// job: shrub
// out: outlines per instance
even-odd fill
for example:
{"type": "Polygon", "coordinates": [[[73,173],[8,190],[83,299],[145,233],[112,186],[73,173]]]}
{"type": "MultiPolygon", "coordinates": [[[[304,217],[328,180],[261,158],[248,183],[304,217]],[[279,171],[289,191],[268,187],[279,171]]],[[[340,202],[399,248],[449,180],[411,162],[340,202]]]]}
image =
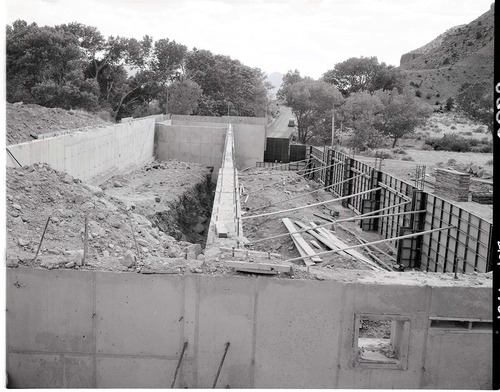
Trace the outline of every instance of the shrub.
{"type": "Polygon", "coordinates": [[[427,99],[430,99],[432,96],[432,94],[428,93],[426,96],[427,99]]]}
{"type": "Polygon", "coordinates": [[[422,94],[420,90],[416,90],[415,92],[415,96],[420,97],[422,96],[422,94]]]}
{"type": "Polygon", "coordinates": [[[457,128],[455,126],[451,126],[450,130],[451,129],[452,130],[456,130],[457,128]]]}
{"type": "Polygon", "coordinates": [[[386,151],[382,151],[378,150],[374,155],[374,157],[376,157],[384,159],[392,159],[393,157],[393,155],[386,151]]]}
{"type": "Polygon", "coordinates": [[[405,155],[407,154],[406,150],[400,147],[396,147],[398,148],[393,148],[392,151],[393,153],[398,154],[405,155]]]}
{"type": "Polygon", "coordinates": [[[433,148],[431,145],[425,144],[421,147],[421,150],[425,151],[429,151],[434,149],[433,148]]]}
{"type": "Polygon", "coordinates": [[[466,152],[473,151],[472,148],[474,148],[474,152],[491,152],[493,145],[492,141],[482,141],[477,139],[471,138],[467,139],[456,135],[445,135],[441,138],[429,138],[425,140],[425,144],[431,147],[435,150],[451,151],[458,152],[466,152]]]}
{"type": "Polygon", "coordinates": [[[401,159],[401,160],[406,161],[414,161],[414,159],[410,156],[403,156],[401,159]]]}
{"type": "Polygon", "coordinates": [[[487,165],[493,165],[493,159],[491,159],[487,161],[486,164],[487,165]]]}
{"type": "Polygon", "coordinates": [[[436,95],[437,99],[438,98],[440,97],[440,93],[438,92],[436,95]]]}
{"type": "Polygon", "coordinates": [[[454,159],[452,158],[447,161],[447,165],[450,165],[451,166],[456,164],[458,162],[454,159]]]}
{"type": "Polygon", "coordinates": [[[435,102],[435,105],[440,105],[441,104],[439,100],[435,102]]]}
{"type": "Polygon", "coordinates": [[[477,128],[472,132],[477,133],[483,133],[483,127],[482,128],[481,126],[477,128]]]}
{"type": "Polygon", "coordinates": [[[467,131],[465,132],[460,133],[467,136],[472,136],[472,132],[471,131],[467,131]]]}

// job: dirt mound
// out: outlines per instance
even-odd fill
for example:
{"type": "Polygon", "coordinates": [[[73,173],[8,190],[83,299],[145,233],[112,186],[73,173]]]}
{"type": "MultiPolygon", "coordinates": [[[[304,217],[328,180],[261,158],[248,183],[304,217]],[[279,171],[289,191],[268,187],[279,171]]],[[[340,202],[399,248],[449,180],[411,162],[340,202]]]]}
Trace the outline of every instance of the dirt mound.
{"type": "MultiPolygon", "coordinates": [[[[202,249],[201,245],[183,241],[178,241],[153,225],[150,220],[120,199],[106,195],[102,188],[83,183],[67,174],[56,171],[46,164],[36,164],[28,167],[7,169],[7,253],[8,265],[13,266],[18,264],[31,267],[62,268],[79,268],[118,271],[135,271],[142,268],[158,269],[175,268],[179,271],[198,265],[197,259],[202,249]],[[87,254],[84,260],[85,219],[87,218],[88,237],[87,254]],[[37,258],[34,259],[49,216],[50,220],[37,258]]],[[[163,196],[170,189],[169,178],[178,178],[179,174],[172,170],[163,170],[163,181],[166,187],[165,193],[161,194],[167,204],[163,208],[175,208],[175,202],[163,196]]],[[[205,170],[208,174],[208,169],[201,167],[198,172],[205,170]]],[[[197,185],[191,178],[191,186],[197,185]]],[[[109,181],[118,182],[117,178],[109,181]]],[[[168,165],[164,165],[164,169],[168,169],[168,165]]],[[[143,167],[139,172],[146,171],[143,167]]]]}
{"type": "Polygon", "coordinates": [[[6,108],[7,130],[6,128],[7,145],[31,141],[37,138],[37,135],[55,132],[66,131],[86,127],[92,127],[112,124],[93,114],[78,110],[66,110],[59,108],[48,108],[33,104],[27,104],[17,103],[13,104],[6,102],[6,108]]]}

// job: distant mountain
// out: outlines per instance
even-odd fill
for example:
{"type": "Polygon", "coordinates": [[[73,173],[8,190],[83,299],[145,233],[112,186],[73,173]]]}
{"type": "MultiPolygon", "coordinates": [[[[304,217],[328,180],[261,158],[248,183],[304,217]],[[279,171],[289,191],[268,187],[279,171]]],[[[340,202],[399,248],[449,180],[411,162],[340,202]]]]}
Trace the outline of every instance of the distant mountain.
{"type": "Polygon", "coordinates": [[[274,72],[267,76],[268,77],[264,80],[272,84],[274,87],[271,91],[274,96],[281,86],[283,82],[283,77],[284,75],[278,72],[274,72]]]}
{"type": "Polygon", "coordinates": [[[410,85],[421,98],[431,104],[444,103],[449,96],[455,98],[461,86],[466,83],[486,83],[493,84],[494,60],[494,4],[491,5],[490,10],[468,24],[454,27],[448,30],[427,44],[403,55],[400,62],[400,69],[405,70],[410,85]]]}

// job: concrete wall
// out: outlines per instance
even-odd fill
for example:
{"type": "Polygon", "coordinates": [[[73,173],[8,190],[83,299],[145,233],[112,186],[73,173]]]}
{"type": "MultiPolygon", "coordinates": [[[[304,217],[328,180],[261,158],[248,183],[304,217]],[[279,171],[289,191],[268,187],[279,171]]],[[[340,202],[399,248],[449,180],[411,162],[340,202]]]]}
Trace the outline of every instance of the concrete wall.
{"type": "MultiPolygon", "coordinates": [[[[7,146],[8,148],[21,165],[29,165],[39,162],[49,163],[54,169],[65,172],[84,181],[88,180],[112,170],[121,170],[129,166],[138,166],[151,160],[154,155],[154,139],[155,117],[150,117],[96,129],[84,132],[75,132],[41,140],[7,146]]],[[[7,167],[18,167],[17,163],[7,154],[7,167]]]]}
{"type": "MultiPolygon", "coordinates": [[[[172,125],[183,126],[199,126],[211,129],[214,127],[218,128],[225,127],[232,123],[235,138],[236,156],[236,166],[241,169],[251,166],[255,166],[257,162],[262,162],[266,145],[266,132],[265,127],[267,119],[263,118],[225,116],[221,117],[197,116],[172,115],[172,125]]],[[[162,140],[166,143],[174,136],[170,135],[162,140]]],[[[187,133],[189,128],[184,131],[179,127],[179,134],[187,133]]],[[[167,148],[167,143],[159,150],[167,148]]],[[[221,166],[216,166],[217,170],[221,166]]],[[[201,144],[205,144],[204,140],[201,144]]]]}
{"type": "Polygon", "coordinates": [[[184,340],[189,343],[177,381],[176,387],[209,388],[212,384],[227,341],[230,345],[217,387],[246,388],[452,388],[468,389],[491,388],[491,332],[457,331],[430,328],[430,317],[491,319],[491,287],[479,286],[419,284],[399,273],[380,277],[377,283],[363,282],[362,271],[353,271],[347,282],[279,279],[266,277],[218,277],[199,275],[150,275],[88,271],[26,269],[7,269],[7,369],[14,387],[142,387],[170,387],[184,340]],[[354,360],[354,317],[357,313],[407,315],[411,318],[407,370],[360,367],[354,360]]]}
{"type": "Polygon", "coordinates": [[[216,124],[202,127],[198,126],[176,125],[169,125],[162,123],[156,124],[156,146],[155,150],[157,158],[161,160],[175,159],[181,161],[198,163],[213,167],[216,174],[221,165],[225,133],[227,132],[227,125],[216,124]]]}
{"type": "Polygon", "coordinates": [[[216,116],[203,116],[181,115],[172,115],[171,118],[174,124],[178,121],[198,122],[205,123],[212,123],[239,124],[260,125],[267,126],[267,118],[263,117],[256,117],[234,116],[224,116],[220,117],[216,116]]]}
{"type": "Polygon", "coordinates": [[[240,219],[241,215],[241,209],[238,177],[235,165],[235,147],[233,127],[230,125],[225,138],[224,150],[222,157],[222,165],[218,172],[216,188],[215,192],[211,218],[207,236],[205,255],[217,254],[220,246],[233,247],[239,248],[236,237],[243,237],[242,223],[240,219]]]}

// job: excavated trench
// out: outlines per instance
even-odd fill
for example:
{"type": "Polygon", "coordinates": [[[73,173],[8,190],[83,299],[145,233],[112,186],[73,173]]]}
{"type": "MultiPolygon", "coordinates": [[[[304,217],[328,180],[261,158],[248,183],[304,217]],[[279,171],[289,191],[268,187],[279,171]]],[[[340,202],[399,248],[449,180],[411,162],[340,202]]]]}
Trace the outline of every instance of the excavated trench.
{"type": "Polygon", "coordinates": [[[177,200],[169,204],[169,208],[162,211],[155,212],[155,214],[147,217],[151,222],[162,231],[168,235],[173,237],[178,241],[186,241],[199,244],[205,249],[208,227],[212,210],[214,191],[214,186],[212,183],[210,174],[208,174],[203,181],[198,183],[191,189],[179,196],[177,200]]]}

